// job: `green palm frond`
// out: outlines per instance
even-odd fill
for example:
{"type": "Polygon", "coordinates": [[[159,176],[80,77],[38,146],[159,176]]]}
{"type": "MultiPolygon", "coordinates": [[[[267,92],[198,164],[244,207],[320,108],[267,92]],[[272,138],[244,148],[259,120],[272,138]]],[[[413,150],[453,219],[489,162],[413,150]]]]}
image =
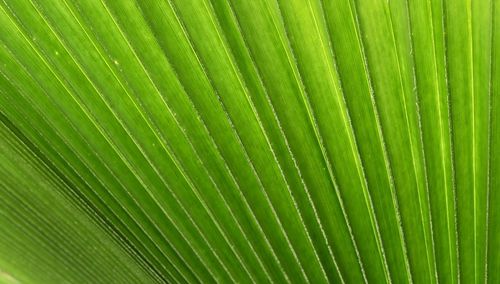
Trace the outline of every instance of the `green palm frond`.
{"type": "Polygon", "coordinates": [[[497,54],[500,50],[500,4],[495,0],[360,1],[356,0],[89,0],[82,1],[0,0],[0,283],[460,283],[500,283],[500,81],[497,54]]]}

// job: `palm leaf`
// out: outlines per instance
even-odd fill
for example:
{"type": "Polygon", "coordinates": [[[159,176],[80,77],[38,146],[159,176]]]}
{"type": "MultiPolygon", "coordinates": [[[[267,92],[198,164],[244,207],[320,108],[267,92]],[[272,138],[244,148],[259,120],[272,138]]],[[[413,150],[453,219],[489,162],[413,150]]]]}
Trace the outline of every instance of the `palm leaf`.
{"type": "Polygon", "coordinates": [[[498,283],[500,279],[500,191],[500,153],[497,52],[500,44],[497,32],[499,6],[495,0],[362,1],[350,0],[207,0],[81,1],[1,0],[0,5],[0,283],[234,283],[390,283],[498,283]]]}

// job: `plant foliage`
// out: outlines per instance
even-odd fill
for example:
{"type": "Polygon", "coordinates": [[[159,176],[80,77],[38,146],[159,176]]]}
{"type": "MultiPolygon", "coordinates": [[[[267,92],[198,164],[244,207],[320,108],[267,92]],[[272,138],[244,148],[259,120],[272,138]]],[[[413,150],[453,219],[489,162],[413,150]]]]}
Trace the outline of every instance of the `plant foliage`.
{"type": "Polygon", "coordinates": [[[0,0],[0,283],[328,283],[500,283],[500,62],[497,57],[500,50],[500,3],[495,0],[408,0],[404,1],[318,0],[0,0]]]}

